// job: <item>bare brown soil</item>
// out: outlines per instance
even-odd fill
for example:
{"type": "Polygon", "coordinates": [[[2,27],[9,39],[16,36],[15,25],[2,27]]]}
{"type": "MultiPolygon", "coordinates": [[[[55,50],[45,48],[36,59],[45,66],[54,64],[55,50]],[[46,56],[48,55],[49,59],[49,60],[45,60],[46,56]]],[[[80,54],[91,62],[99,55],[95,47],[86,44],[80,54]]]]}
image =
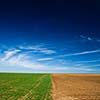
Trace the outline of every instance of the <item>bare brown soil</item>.
{"type": "Polygon", "coordinates": [[[52,94],[53,100],[100,100],[100,75],[96,74],[92,75],[94,74],[84,74],[86,75],[82,74],[53,74],[52,77],[52,94]]]}

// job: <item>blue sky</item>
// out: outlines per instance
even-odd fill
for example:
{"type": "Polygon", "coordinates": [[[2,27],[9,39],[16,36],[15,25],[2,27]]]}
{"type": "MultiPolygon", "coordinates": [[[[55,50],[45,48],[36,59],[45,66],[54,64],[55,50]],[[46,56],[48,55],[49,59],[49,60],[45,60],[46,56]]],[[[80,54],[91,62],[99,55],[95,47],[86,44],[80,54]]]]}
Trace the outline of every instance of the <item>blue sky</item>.
{"type": "Polygon", "coordinates": [[[37,73],[41,72],[50,73],[100,73],[100,28],[99,30],[100,22],[100,18],[98,12],[100,11],[100,7],[99,5],[100,3],[95,0],[81,0],[73,1],[75,0],[70,1],[62,0],[55,1],[57,0],[49,0],[51,1],[45,0],[41,1],[41,0],[34,1],[30,0],[19,0],[14,0],[16,1],[12,1],[0,2],[0,14],[1,12],[0,21],[0,72],[32,72],[37,73]]]}
{"type": "MultiPolygon", "coordinates": [[[[74,73],[99,73],[100,65],[100,57],[99,59],[100,54],[100,50],[99,48],[97,49],[81,51],[82,50],[74,50],[76,51],[75,53],[73,49],[59,48],[54,46],[54,45],[42,43],[43,44],[29,44],[26,43],[22,44],[14,46],[10,46],[10,47],[6,45],[2,44],[1,45],[0,62],[0,71],[3,72],[49,72],[74,73]],[[70,50],[72,51],[69,51],[70,50]]],[[[90,42],[89,39],[88,42],[90,42]]],[[[85,43],[84,43],[85,45],[87,44],[85,43]]]]}

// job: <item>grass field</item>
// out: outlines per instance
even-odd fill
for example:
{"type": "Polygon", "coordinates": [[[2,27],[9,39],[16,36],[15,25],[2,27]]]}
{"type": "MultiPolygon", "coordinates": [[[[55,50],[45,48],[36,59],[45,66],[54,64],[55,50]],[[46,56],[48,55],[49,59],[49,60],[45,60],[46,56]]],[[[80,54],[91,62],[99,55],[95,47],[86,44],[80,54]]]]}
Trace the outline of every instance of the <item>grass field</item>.
{"type": "Polygon", "coordinates": [[[100,74],[98,75],[99,74],[92,75],[94,74],[33,74],[9,73],[0,73],[0,100],[100,100],[100,74]]]}
{"type": "Polygon", "coordinates": [[[5,73],[7,74],[1,73],[0,76],[0,100],[51,100],[50,94],[51,84],[51,76],[48,74],[14,74],[16,73],[11,74],[5,73]]]}

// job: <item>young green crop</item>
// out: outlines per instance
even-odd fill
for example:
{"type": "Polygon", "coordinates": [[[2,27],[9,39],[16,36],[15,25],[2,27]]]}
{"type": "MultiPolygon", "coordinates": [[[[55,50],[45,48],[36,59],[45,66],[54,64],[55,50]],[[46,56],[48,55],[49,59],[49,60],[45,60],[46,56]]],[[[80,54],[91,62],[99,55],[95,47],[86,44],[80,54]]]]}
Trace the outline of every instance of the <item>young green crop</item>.
{"type": "Polygon", "coordinates": [[[12,73],[0,73],[0,100],[51,100],[50,91],[51,93],[50,89],[51,91],[51,75],[49,74],[28,74],[12,73]]]}

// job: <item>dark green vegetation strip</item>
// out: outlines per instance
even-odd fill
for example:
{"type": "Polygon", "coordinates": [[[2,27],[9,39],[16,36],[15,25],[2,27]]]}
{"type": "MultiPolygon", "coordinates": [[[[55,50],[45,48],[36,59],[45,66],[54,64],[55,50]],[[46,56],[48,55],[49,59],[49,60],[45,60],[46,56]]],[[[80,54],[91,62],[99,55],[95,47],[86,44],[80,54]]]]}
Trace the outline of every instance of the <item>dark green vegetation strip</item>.
{"type": "Polygon", "coordinates": [[[28,74],[12,73],[0,73],[0,100],[52,100],[51,95],[50,97],[51,91],[51,75],[49,74],[28,74]]]}

